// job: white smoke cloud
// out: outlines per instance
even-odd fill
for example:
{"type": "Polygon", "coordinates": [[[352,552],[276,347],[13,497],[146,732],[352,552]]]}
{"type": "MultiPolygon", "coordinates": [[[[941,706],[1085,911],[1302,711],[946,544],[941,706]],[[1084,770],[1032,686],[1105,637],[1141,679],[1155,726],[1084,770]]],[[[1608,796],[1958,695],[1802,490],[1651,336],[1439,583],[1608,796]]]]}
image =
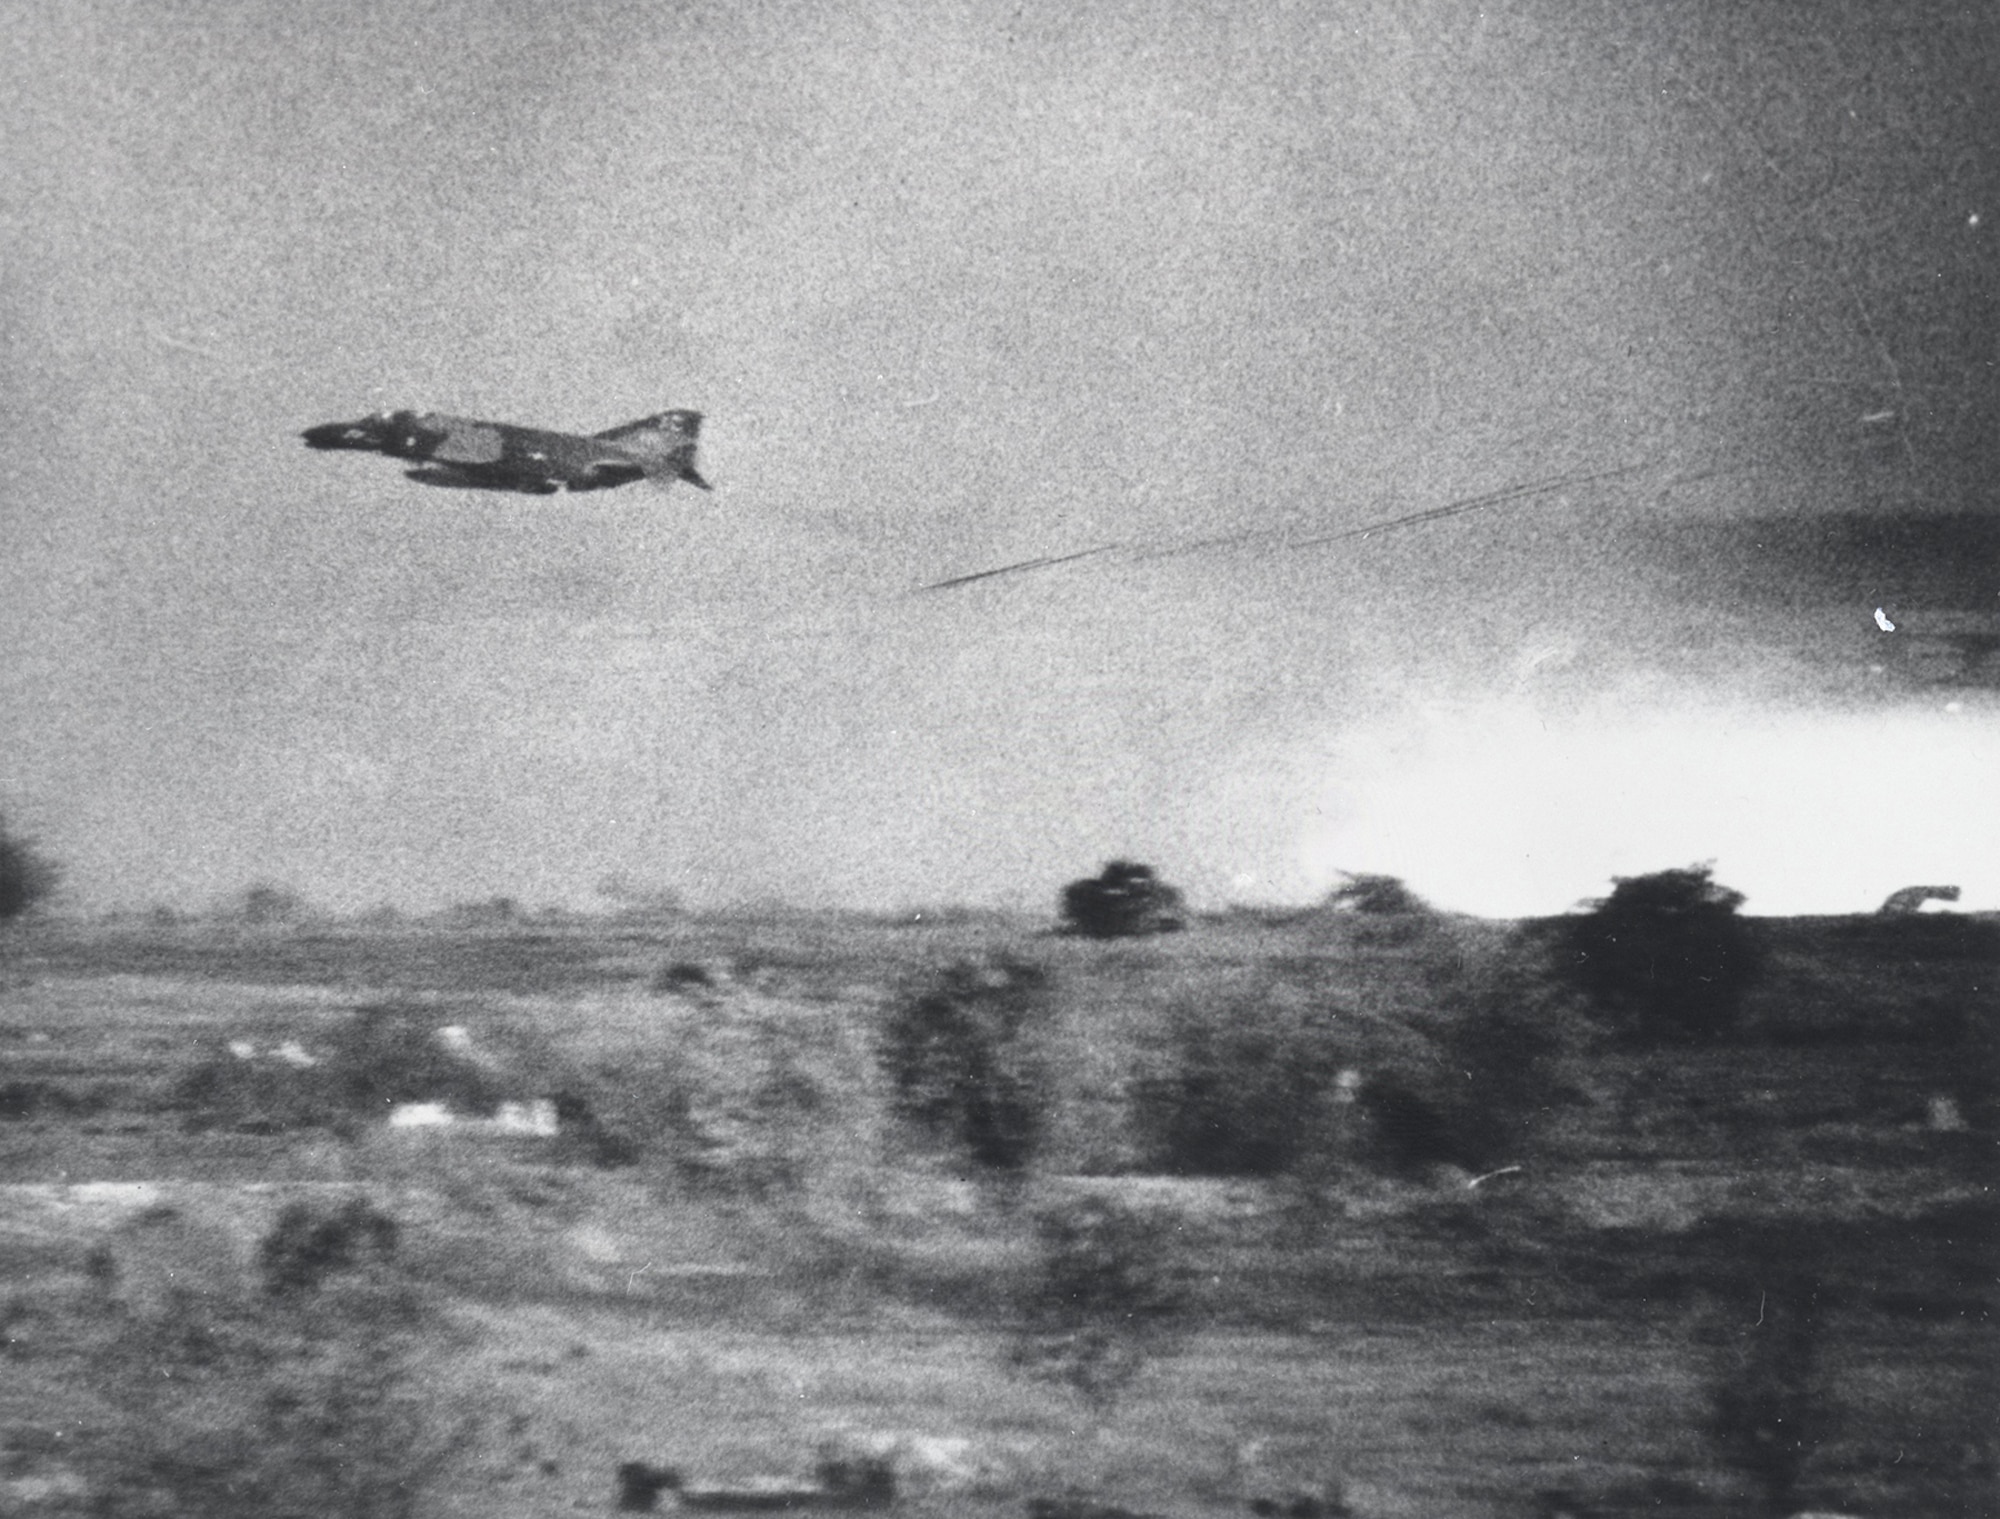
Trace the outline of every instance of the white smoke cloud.
{"type": "Polygon", "coordinates": [[[1300,857],[1307,874],[1330,884],[1337,869],[1393,871],[1439,905],[1497,915],[1557,912],[1608,890],[1612,878],[1712,859],[1719,880],[1748,894],[1748,911],[1768,914],[1866,912],[1901,885],[1960,884],[1966,911],[2000,909],[2000,798],[1990,781],[2000,768],[2000,710],[1959,702],[1873,711],[1805,713],[1691,702],[1644,710],[1606,701],[1586,710],[1554,713],[1517,698],[1415,707],[1343,737],[1331,760],[1318,817],[1301,831],[1300,857]]]}

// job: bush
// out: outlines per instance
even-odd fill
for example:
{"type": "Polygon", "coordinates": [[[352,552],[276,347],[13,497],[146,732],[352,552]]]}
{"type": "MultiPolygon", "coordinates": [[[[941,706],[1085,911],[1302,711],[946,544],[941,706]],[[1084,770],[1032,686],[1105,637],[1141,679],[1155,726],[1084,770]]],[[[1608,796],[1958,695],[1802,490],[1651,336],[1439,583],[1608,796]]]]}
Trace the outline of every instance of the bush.
{"type": "Polygon", "coordinates": [[[1103,1198],[1087,1196],[1043,1209],[1035,1219],[1040,1264],[1023,1306],[1023,1331],[1010,1354],[1010,1363],[1030,1374],[1067,1385],[1100,1411],[1107,1411],[1153,1356],[1165,1349],[1184,1301],[1171,1261],[1171,1233],[1164,1223],[1103,1198]]]}
{"type": "Polygon", "coordinates": [[[1310,1152],[1340,1142],[1329,1126],[1340,1122],[1341,1074],[1354,1057],[1336,1033],[1335,1019],[1293,988],[1265,985],[1218,1008],[1183,1005],[1170,1011],[1151,1071],[1133,1082],[1132,1119],[1149,1166],[1177,1175],[1276,1176],[1293,1168],[1310,1152]]]}
{"type": "Polygon", "coordinates": [[[1518,935],[1498,951],[1455,967],[1449,981],[1435,989],[1437,1012],[1424,1022],[1436,1058],[1385,1072],[1362,1089],[1362,1101],[1371,1121],[1371,1142],[1375,1155],[1395,1170],[1417,1170],[1440,1162],[1481,1170],[1522,1159],[1539,1126],[1571,1092],[1564,1080],[1564,1062],[1589,1040],[1589,1029],[1573,994],[1549,984],[1529,939],[1518,935]]]}
{"type": "Polygon", "coordinates": [[[1522,934],[1457,933],[1440,926],[1418,941],[1346,966],[1320,958],[1276,963],[1207,983],[1204,996],[1169,1003],[1138,1059],[1127,1093],[1132,1130],[1145,1165],[1174,1174],[1286,1178],[1304,1187],[1306,1200],[1358,1163],[1406,1173],[1445,1163],[1481,1170],[1522,1160],[1540,1122],[1570,1095],[1565,1062],[1593,1034],[1575,993],[1549,980],[1542,944],[1522,934]]]}
{"type": "Polygon", "coordinates": [[[443,1331],[428,1307],[408,1290],[356,1285],[234,1309],[185,1298],[163,1316],[110,1323],[86,1359],[86,1376],[109,1421],[75,1440],[73,1459],[91,1487],[91,1512],[112,1519],[410,1519],[435,1510],[437,1491],[471,1441],[470,1422],[441,1413],[441,1403],[423,1384],[425,1346],[443,1331]]]}
{"type": "Polygon", "coordinates": [[[7,829],[4,817],[0,817],[0,922],[20,917],[53,894],[60,882],[61,868],[40,852],[31,841],[11,834],[7,829]]]}
{"type": "Polygon", "coordinates": [[[1610,896],[1593,903],[1590,913],[1564,921],[1560,930],[1558,969],[1606,1012],[1629,1019],[1641,1037],[1701,1040],[1727,1032],[1739,1020],[1744,996],[1762,971],[1762,954],[1749,929],[1736,914],[1744,896],[1712,881],[1709,866],[1695,866],[1618,879],[1610,896]]]}
{"type": "Polygon", "coordinates": [[[667,1161],[680,1180],[712,1193],[751,1197],[810,1208],[834,1205],[854,1170],[873,1157],[880,1104],[865,1033],[831,1010],[751,993],[718,999],[698,1016],[679,1019],[671,1042],[624,1067],[599,1089],[600,1111],[619,1131],[640,1141],[667,1161]]]}
{"type": "Polygon", "coordinates": [[[191,1129],[232,1128],[268,1131],[350,1126],[354,1121],[386,1118],[389,1108],[401,1102],[440,1101],[467,1113],[491,1113],[502,1096],[493,1067],[447,1050],[437,1035],[438,1009],[391,1002],[359,1007],[328,1037],[323,1055],[314,1064],[298,1065],[267,1057],[240,1059],[220,1048],[184,1072],[175,1084],[172,1106],[182,1110],[191,1129]]]}
{"type": "Polygon", "coordinates": [[[656,971],[650,982],[652,992],[663,994],[681,992],[709,990],[715,988],[715,977],[706,967],[698,963],[683,960],[669,963],[656,971]]]}
{"type": "Polygon", "coordinates": [[[495,1088],[493,1075],[486,1067],[447,1048],[438,1036],[439,1010],[425,1005],[388,1002],[358,1007],[334,1038],[324,1066],[338,1103],[347,1111],[367,1116],[383,1117],[391,1106],[406,1102],[443,1102],[464,1113],[492,1113],[503,1095],[495,1088]]]}
{"type": "Polygon", "coordinates": [[[221,1049],[184,1071],[175,1082],[168,1105],[181,1113],[189,1130],[234,1129],[249,1132],[267,1132],[335,1126],[346,1117],[323,1067],[300,1068],[269,1059],[239,1059],[221,1049]]]}
{"type": "Polygon", "coordinates": [[[1159,880],[1150,866],[1126,861],[1108,862],[1098,877],[1073,881],[1063,889],[1060,912],[1070,932],[1096,938],[1126,937],[1178,931],[1184,927],[1181,892],[1159,880]]]}
{"type": "Polygon", "coordinates": [[[1047,973],[1031,963],[1005,958],[951,965],[929,986],[906,997],[891,1013],[881,1040],[880,1061],[892,1084],[892,1104],[899,1117],[958,1145],[976,1164],[999,1171],[1020,1171],[1029,1164],[1042,1137],[1050,1101],[1042,1038],[1048,1003],[1047,973]]]}
{"type": "Polygon", "coordinates": [[[1343,882],[1328,893],[1323,905],[1332,910],[1370,916],[1390,916],[1424,914],[1431,912],[1429,906],[1399,878],[1391,875],[1342,872],[1343,882]]]}
{"type": "Polygon", "coordinates": [[[399,1231],[396,1221],[357,1196],[332,1209],[306,1202],[289,1203],[259,1247],[259,1265],[266,1291],[273,1295],[318,1289],[329,1274],[387,1262],[395,1253],[399,1231]]]}
{"type": "Polygon", "coordinates": [[[1393,1074],[1368,1081],[1359,1094],[1359,1104],[1367,1122],[1366,1153],[1381,1169],[1398,1173],[1420,1173],[1435,1165],[1476,1165],[1457,1113],[1405,1076],[1393,1074]]]}
{"type": "Polygon", "coordinates": [[[598,1115],[589,1099],[573,1089],[563,1088],[552,1096],[560,1132],[564,1136],[568,1153],[580,1155],[599,1169],[618,1169],[638,1164],[643,1148],[629,1133],[614,1124],[607,1124],[598,1115]]]}
{"type": "Polygon", "coordinates": [[[228,910],[229,914],[245,924],[256,926],[272,926],[293,924],[309,916],[309,908],[303,897],[290,887],[266,881],[259,881],[248,886],[236,897],[228,910]]]}

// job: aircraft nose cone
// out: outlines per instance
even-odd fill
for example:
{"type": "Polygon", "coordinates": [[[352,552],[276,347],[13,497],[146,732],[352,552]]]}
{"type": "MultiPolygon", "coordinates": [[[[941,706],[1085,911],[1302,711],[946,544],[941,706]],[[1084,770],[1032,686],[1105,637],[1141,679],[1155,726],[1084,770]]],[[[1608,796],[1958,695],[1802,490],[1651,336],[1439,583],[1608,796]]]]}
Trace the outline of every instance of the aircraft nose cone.
{"type": "Polygon", "coordinates": [[[345,449],[368,449],[374,447],[376,442],[369,429],[353,423],[329,423],[305,429],[300,435],[309,448],[322,450],[345,449]]]}

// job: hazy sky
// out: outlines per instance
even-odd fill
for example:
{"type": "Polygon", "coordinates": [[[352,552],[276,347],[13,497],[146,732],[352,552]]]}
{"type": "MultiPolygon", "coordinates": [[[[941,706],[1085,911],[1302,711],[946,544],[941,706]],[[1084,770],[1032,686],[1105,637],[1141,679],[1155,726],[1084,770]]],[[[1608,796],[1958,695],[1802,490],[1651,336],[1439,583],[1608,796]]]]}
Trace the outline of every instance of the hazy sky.
{"type": "Polygon", "coordinates": [[[707,902],[1051,904],[1061,882],[1119,854],[1149,860],[1203,903],[1310,899],[1342,869],[1393,871],[1439,904],[1487,912],[1557,911],[1624,874],[1707,859],[1762,912],[1862,910],[1911,882],[1961,883],[1969,906],[2000,907],[2000,14],[1991,5],[1394,3],[341,5],[71,2],[9,12],[0,85],[0,806],[67,865],[73,902],[197,905],[266,878],[339,908],[488,897],[587,904],[606,877],[707,902]],[[589,431],[669,406],[702,409],[709,494],[650,486],[553,499],[420,490],[385,459],[305,451],[300,428],[399,404],[589,431]],[[1562,479],[1575,486],[1389,534],[1315,542],[1366,522],[1562,479]],[[1103,546],[1097,556],[915,597],[927,581],[1103,546]]]}

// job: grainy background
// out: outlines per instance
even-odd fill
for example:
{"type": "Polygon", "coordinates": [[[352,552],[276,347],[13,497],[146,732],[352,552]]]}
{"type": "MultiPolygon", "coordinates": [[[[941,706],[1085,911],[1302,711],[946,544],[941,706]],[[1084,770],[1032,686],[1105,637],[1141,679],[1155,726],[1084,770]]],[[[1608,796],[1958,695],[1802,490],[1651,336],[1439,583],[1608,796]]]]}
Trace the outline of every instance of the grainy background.
{"type": "Polygon", "coordinates": [[[73,905],[201,904],[264,877],[335,909],[484,898],[601,906],[601,891],[872,907],[953,900],[1045,907],[1054,884],[1115,853],[1155,860],[1199,902],[1308,900],[1342,867],[1395,871],[1443,906],[1501,913],[1559,910],[1620,874],[1711,857],[1757,912],[1863,910],[1912,880],[1962,883],[1967,907],[2000,907],[1991,481],[2000,443],[1996,17],[1987,5],[1157,4],[645,4],[77,4],[12,8],[0,54],[0,806],[66,864],[73,905]],[[589,431],[670,405],[703,409],[711,498],[649,487],[557,502],[416,491],[380,461],[305,453],[300,427],[399,404],[589,431]],[[1532,482],[1572,487],[1377,538],[1300,541],[1532,482]],[[912,585],[1104,544],[1118,552],[917,599],[912,585]]]}

